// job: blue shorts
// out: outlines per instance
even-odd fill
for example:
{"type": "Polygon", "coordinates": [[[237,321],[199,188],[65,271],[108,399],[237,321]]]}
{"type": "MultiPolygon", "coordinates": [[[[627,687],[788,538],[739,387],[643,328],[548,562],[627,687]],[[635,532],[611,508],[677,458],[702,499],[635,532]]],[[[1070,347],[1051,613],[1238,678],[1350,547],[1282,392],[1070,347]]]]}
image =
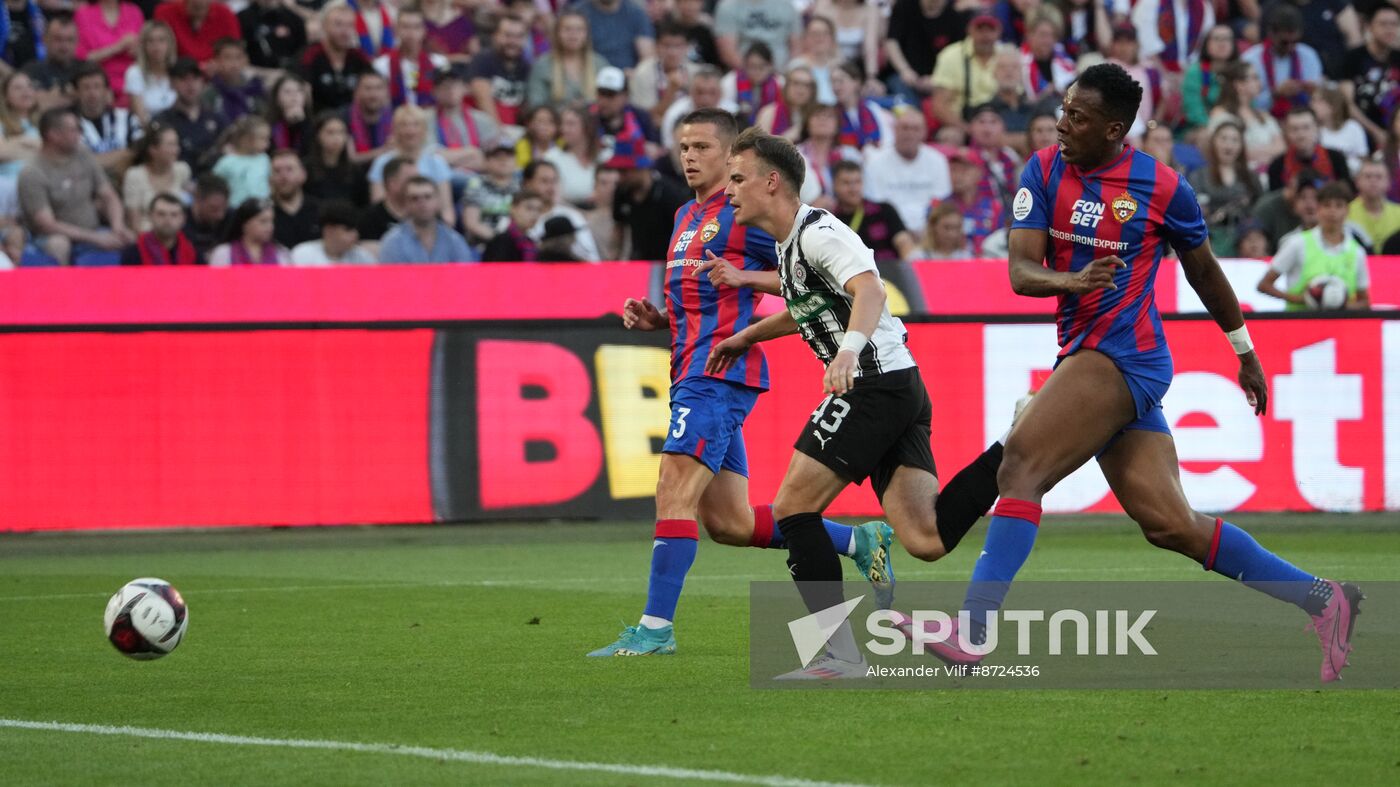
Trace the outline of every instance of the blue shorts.
{"type": "Polygon", "coordinates": [[[1152,431],[1170,435],[1171,431],[1165,418],[1161,402],[1172,382],[1174,369],[1170,351],[1165,347],[1149,354],[1136,354],[1120,356],[1109,356],[1122,374],[1134,401],[1136,417],[1106,443],[1095,456],[1102,456],[1124,432],[1131,430],[1152,431]]]}
{"type": "Polygon", "coordinates": [[[731,471],[744,477],[748,476],[747,458],[742,432],[742,425],[756,403],[759,390],[705,376],[690,376],[673,385],[670,392],[671,418],[662,452],[693,456],[716,474],[722,469],[731,471]]]}

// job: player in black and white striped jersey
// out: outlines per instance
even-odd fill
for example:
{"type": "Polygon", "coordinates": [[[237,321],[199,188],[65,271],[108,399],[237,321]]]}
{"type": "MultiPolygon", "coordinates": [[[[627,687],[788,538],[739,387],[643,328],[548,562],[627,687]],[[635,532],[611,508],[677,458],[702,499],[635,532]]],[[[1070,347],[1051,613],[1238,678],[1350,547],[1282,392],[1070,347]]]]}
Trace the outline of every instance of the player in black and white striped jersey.
{"type": "MultiPolygon", "coordinates": [[[[845,224],[797,199],[806,168],[794,145],[753,128],[738,136],[731,150],[728,194],[736,223],[761,228],[777,239],[781,293],[788,308],[713,346],[706,371],[721,371],[756,343],[799,332],[825,367],[822,399],[797,441],[791,463],[773,504],[773,514],[789,546],[788,565],[809,610],[816,612],[842,603],[840,561],[822,526],[822,513],[848,484],[869,479],[897,536],[910,554],[931,562],[950,552],[995,499],[1002,446],[997,442],[954,478],[940,497],[930,442],[932,406],[900,321],[890,314],[871,250],[845,224]]],[[[828,653],[784,678],[863,677],[865,663],[848,626],[841,626],[828,643],[828,653]]]]}

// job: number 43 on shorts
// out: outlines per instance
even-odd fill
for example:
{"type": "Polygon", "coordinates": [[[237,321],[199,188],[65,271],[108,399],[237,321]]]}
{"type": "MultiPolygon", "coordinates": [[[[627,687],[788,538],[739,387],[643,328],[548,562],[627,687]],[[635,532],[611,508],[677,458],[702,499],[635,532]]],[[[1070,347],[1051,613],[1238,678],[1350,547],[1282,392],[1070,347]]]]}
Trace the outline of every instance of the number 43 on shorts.
{"type": "Polygon", "coordinates": [[[822,429],[830,433],[834,433],[838,430],[846,416],[850,413],[851,407],[849,403],[842,398],[838,398],[833,394],[828,394],[814,411],[811,418],[811,422],[815,423],[822,429]],[[821,419],[825,414],[826,420],[821,419]]]}

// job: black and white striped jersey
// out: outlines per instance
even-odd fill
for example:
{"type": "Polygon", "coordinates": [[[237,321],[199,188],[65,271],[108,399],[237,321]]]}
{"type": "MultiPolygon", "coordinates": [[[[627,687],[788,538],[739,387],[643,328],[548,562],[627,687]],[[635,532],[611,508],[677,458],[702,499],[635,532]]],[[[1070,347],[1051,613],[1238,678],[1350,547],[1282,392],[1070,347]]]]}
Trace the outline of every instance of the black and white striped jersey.
{"type": "MultiPolygon", "coordinates": [[[[843,287],[849,280],[868,271],[878,275],[872,252],[853,230],[826,211],[801,203],[792,231],[787,238],[777,242],[781,291],[789,313],[797,321],[802,336],[823,364],[829,364],[839,350],[851,317],[853,298],[843,287]]],[[[906,345],[907,332],[901,321],[891,315],[886,304],[874,333],[860,353],[857,376],[868,376],[914,367],[916,363],[906,345]]]]}

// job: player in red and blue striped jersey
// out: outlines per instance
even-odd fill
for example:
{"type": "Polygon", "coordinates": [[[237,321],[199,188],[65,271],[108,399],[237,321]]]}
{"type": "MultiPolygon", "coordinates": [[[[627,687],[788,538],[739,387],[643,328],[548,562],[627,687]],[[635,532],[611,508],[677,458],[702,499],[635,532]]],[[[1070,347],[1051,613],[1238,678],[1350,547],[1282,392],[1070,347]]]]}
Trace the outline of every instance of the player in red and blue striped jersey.
{"type": "MultiPolygon", "coordinates": [[[[768,369],[763,352],[757,346],[722,372],[707,375],[705,368],[712,347],[752,324],[761,292],[778,293],[775,240],[760,230],[736,225],[726,192],[728,148],[739,132],[734,116],[721,110],[696,110],[681,121],[678,137],[685,177],[697,196],[677,212],[665,277],[666,312],[643,300],[628,300],[624,307],[624,326],[648,331],[669,326],[672,339],[670,421],[664,445],[656,496],[657,514],[647,605],[638,626],[629,626],[616,641],[589,656],[670,654],[675,652],[673,619],[685,577],[695,558],[700,521],[716,542],[739,546],[786,548],[769,505],[749,507],[747,461],[741,427],[761,393],[769,387],[768,369]]],[[[888,599],[893,578],[888,559],[893,530],[881,521],[853,527],[827,520],[824,524],[836,550],[853,558],[864,576],[888,599]]]]}
{"type": "Polygon", "coordinates": [[[1030,553],[1039,524],[1042,495],[1091,458],[1096,457],[1117,499],[1153,545],[1182,553],[1212,570],[1302,608],[1310,615],[1323,647],[1322,681],[1335,680],[1345,665],[1360,589],[1310,575],[1270,552],[1237,526],[1192,510],[1182,490],[1175,446],[1160,404],[1172,380],[1173,366],[1152,292],[1155,272],[1167,247],[1175,248],[1188,281],[1238,353],[1240,384],[1257,415],[1267,411],[1267,385],[1236,298],[1213,253],[1195,193],[1175,171],[1122,142],[1138,110],[1143,88],[1119,65],[1105,64],[1088,68],[1067,92],[1057,129],[1060,145],[1037,152],[1026,165],[1014,204],[1008,263],[1013,289],[1020,295],[1058,298],[1059,355],[1055,370],[1010,432],[998,478],[1000,495],[964,606],[972,623],[963,640],[930,647],[947,660],[972,661],[989,612],[999,608],[1014,576],[1030,553]]]}

